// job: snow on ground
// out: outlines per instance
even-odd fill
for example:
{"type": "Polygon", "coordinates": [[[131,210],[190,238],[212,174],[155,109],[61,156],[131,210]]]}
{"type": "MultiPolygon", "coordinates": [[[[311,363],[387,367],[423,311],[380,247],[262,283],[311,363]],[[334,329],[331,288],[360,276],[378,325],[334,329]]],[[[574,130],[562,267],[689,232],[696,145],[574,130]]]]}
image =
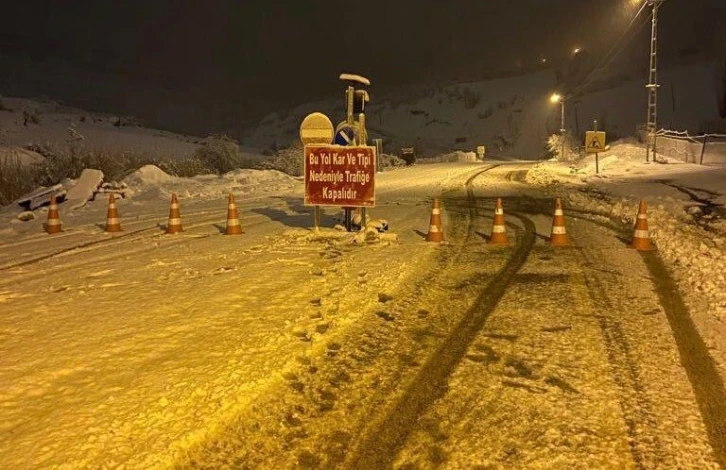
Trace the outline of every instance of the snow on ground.
{"type": "Polygon", "coordinates": [[[721,366],[721,373],[726,377],[726,168],[696,165],[658,156],[660,163],[646,162],[645,148],[627,141],[614,145],[600,156],[600,173],[595,172],[595,156],[591,155],[576,164],[565,164],[553,160],[539,163],[526,174],[528,183],[546,188],[564,197],[570,207],[634,225],[639,200],[647,201],[649,230],[660,255],[668,264],[687,299],[693,317],[702,336],[713,349],[714,356],[721,366]],[[574,186],[581,191],[567,191],[574,186]]]}
{"type": "MultiPolygon", "coordinates": [[[[127,177],[128,197],[117,201],[126,239],[103,233],[107,202],[100,197],[77,209],[59,205],[65,232],[50,237],[41,231],[47,208],[38,209],[35,221],[17,221],[17,206],[0,210],[0,266],[8,266],[46,252],[59,254],[34,266],[14,266],[0,282],[0,382],[9,385],[0,389],[0,453],[11,468],[160,468],[183,460],[190,448],[218,434],[230,421],[249,414],[262,420],[265,433],[280,428],[279,413],[249,406],[266,393],[279,406],[293,406],[296,402],[276,402],[277,392],[303,386],[299,368],[323,367],[324,359],[336,355],[352,330],[362,339],[371,320],[362,313],[376,311],[378,325],[396,312],[381,308],[429,267],[438,250],[421,240],[428,227],[431,195],[459,187],[483,164],[450,163],[414,166],[380,174],[378,188],[379,202],[372,215],[389,220],[395,237],[356,245],[351,234],[332,230],[340,211],[325,209],[321,234],[310,231],[311,211],[302,205],[302,181],[274,171],[240,170],[223,175],[175,178],[150,165],[127,177]],[[179,194],[185,231],[176,237],[162,235],[171,192],[179,194]],[[237,196],[244,236],[222,237],[229,191],[237,196]]],[[[526,183],[566,198],[565,210],[579,210],[633,224],[639,199],[648,201],[650,230],[659,251],[678,279],[698,328],[726,377],[726,287],[723,275],[726,228],[723,215],[725,170],[678,163],[644,163],[644,150],[623,142],[602,155],[601,174],[594,174],[593,157],[574,165],[545,161],[526,172],[526,183]]],[[[583,351],[582,369],[590,372],[589,391],[613,394],[594,358],[599,352],[579,343],[563,347],[562,357],[583,351]]],[[[464,364],[451,378],[456,395],[477,387],[466,379],[476,373],[475,364],[464,364]]],[[[523,187],[494,178],[481,183],[488,195],[522,193],[523,187]]],[[[433,307],[416,321],[427,323],[436,309],[444,311],[464,298],[440,304],[442,292],[425,292],[433,307]]],[[[606,435],[620,431],[605,409],[592,414],[592,423],[606,435]]],[[[682,406],[664,399],[655,403],[673,404],[692,429],[700,429],[690,397],[682,406]]],[[[517,292],[503,303],[505,314],[489,325],[492,335],[508,326],[507,305],[517,306],[517,292]]],[[[463,447],[448,449],[455,455],[467,454],[478,442],[465,440],[467,422],[455,431],[463,447]]],[[[450,395],[455,404],[441,404],[448,411],[492,396],[450,395]]],[[[533,401],[526,405],[563,418],[559,404],[533,401]]],[[[602,454],[590,454],[592,464],[623,442],[602,442],[602,454]]],[[[542,441],[562,444],[563,429],[550,429],[542,441]]],[[[517,362],[497,365],[505,377],[521,371],[517,362]]],[[[654,334],[673,352],[661,320],[654,334]]],[[[493,273],[504,256],[492,255],[495,262],[480,269],[493,273]]],[[[486,342],[478,342],[475,357],[489,354],[486,342]]],[[[557,327],[549,318],[526,328],[557,327]]],[[[510,424],[526,434],[528,421],[519,420],[510,424]]],[[[692,449],[704,456],[703,441],[693,440],[692,449]]],[[[627,276],[635,282],[645,274],[636,270],[627,276]]],[[[294,425],[300,419],[294,414],[284,418],[294,425]]],[[[594,338],[598,332],[577,326],[594,338]]],[[[513,414],[520,406],[507,402],[513,414]]]]}
{"type": "Polygon", "coordinates": [[[4,463],[14,468],[165,468],[245,408],[258,395],[288,383],[282,373],[316,351],[332,347],[327,339],[343,333],[367,307],[379,303],[379,295],[402,282],[435,252],[421,239],[428,226],[430,192],[459,186],[479,165],[452,164],[425,166],[382,174],[379,186],[380,204],[371,214],[394,221],[392,231],[400,235],[357,247],[351,234],[331,229],[339,210],[324,210],[323,223],[328,228],[318,235],[311,231],[311,210],[302,206],[302,182],[277,172],[242,170],[219,176],[174,178],[149,165],[128,177],[129,198],[117,200],[123,232],[112,236],[101,231],[106,213],[106,202],[101,197],[78,209],[58,206],[65,232],[51,238],[42,232],[45,208],[29,223],[13,220],[19,209],[10,206],[0,212],[4,229],[0,231],[0,265],[5,266],[43,254],[83,245],[30,267],[12,267],[0,282],[0,382],[8,385],[1,390],[0,451],[4,463]],[[226,216],[226,196],[231,190],[237,197],[244,234],[238,237],[221,236],[226,216]],[[174,236],[162,235],[171,192],[179,193],[184,233],[174,236]],[[106,245],[91,245],[101,240],[110,242],[106,245]]]}

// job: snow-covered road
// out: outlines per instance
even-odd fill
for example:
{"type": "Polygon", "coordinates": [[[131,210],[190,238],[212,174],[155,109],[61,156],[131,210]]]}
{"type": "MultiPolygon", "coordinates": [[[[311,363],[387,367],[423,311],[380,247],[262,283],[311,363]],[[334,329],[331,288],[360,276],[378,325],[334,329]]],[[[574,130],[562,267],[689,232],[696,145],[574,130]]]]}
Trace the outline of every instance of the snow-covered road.
{"type": "MultiPolygon", "coordinates": [[[[398,239],[351,245],[351,234],[328,229],[313,233],[310,210],[302,206],[301,182],[280,180],[238,198],[244,236],[221,236],[226,214],[224,185],[212,192],[178,180],[143,186],[135,197],[120,202],[122,238],[101,232],[106,204],[97,200],[73,214],[61,213],[67,231],[57,236],[38,235],[39,220],[0,235],[0,457],[9,468],[310,468],[395,466],[402,468],[717,468],[723,443],[712,438],[723,416],[701,416],[705,399],[693,390],[701,385],[684,367],[654,275],[644,256],[626,248],[619,230],[584,212],[566,220],[573,247],[557,249],[548,246],[553,199],[525,182],[530,163],[419,165],[378,175],[378,203],[371,216],[387,219],[398,239]],[[504,197],[512,246],[500,248],[485,244],[492,227],[493,197],[504,197]],[[443,197],[446,245],[424,242],[434,194],[443,197]],[[179,192],[185,233],[173,236],[161,235],[170,191],[179,192]]],[[[338,212],[326,209],[322,226],[332,227],[338,212]]]]}

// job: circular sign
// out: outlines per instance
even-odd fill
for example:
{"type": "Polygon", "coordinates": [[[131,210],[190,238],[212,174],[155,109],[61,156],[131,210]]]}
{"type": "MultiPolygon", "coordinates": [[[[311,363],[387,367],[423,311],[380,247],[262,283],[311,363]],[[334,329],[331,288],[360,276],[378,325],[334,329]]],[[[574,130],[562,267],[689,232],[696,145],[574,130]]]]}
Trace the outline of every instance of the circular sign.
{"type": "Polygon", "coordinates": [[[324,114],[319,112],[314,112],[304,118],[300,126],[300,139],[304,145],[323,144],[327,145],[332,142],[334,135],[334,130],[333,125],[329,118],[324,114]]]}
{"type": "Polygon", "coordinates": [[[336,127],[335,132],[334,139],[333,143],[337,145],[347,146],[356,145],[357,140],[360,133],[357,123],[349,124],[345,121],[343,121],[336,127]]]}

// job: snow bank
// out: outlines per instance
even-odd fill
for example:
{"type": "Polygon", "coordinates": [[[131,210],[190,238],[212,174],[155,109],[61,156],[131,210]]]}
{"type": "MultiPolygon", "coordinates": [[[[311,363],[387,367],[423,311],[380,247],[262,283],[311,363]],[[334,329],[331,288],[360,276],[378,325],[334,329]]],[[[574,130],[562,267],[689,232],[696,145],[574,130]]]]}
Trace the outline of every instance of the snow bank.
{"type": "Polygon", "coordinates": [[[127,177],[125,178],[124,182],[130,185],[136,185],[134,186],[153,184],[161,183],[171,181],[172,177],[155,165],[145,165],[137,170],[127,177]]]}
{"type": "Polygon", "coordinates": [[[146,165],[124,179],[124,183],[128,184],[127,197],[143,199],[167,198],[173,193],[189,198],[214,199],[227,196],[231,192],[240,195],[255,193],[266,194],[294,190],[301,187],[301,181],[277,170],[264,170],[242,169],[232,171],[222,175],[201,175],[190,178],[175,177],[166,173],[155,165],[146,165]]]}
{"type": "MultiPolygon", "coordinates": [[[[673,206],[661,203],[649,208],[647,214],[650,234],[656,245],[660,255],[668,264],[684,292],[695,292],[702,295],[707,305],[707,312],[721,322],[726,320],[726,275],[723,270],[726,263],[726,235],[705,230],[693,224],[693,218],[687,214],[678,214],[673,212],[673,206]]],[[[613,202],[584,193],[571,193],[568,197],[569,204],[589,212],[634,225],[638,201],[624,198],[613,202]]]]}
{"type": "Polygon", "coordinates": [[[709,193],[712,203],[724,200],[723,185],[724,172],[717,169],[679,162],[669,159],[658,159],[669,164],[645,163],[644,147],[628,143],[615,145],[601,160],[600,174],[594,174],[594,157],[588,157],[571,166],[551,160],[537,164],[527,174],[526,181],[531,184],[552,189],[562,184],[581,186],[579,193],[571,191],[566,196],[569,206],[625,224],[634,225],[639,199],[648,201],[648,223],[651,237],[657,246],[659,254],[669,266],[684,293],[694,292],[701,298],[700,305],[689,305],[720,321],[726,321],[726,275],[723,270],[726,265],[726,220],[711,221],[705,229],[696,223],[696,217],[701,211],[693,200],[674,198],[674,188],[663,183],[679,182],[680,187],[695,192],[709,193]]]}
{"type": "Polygon", "coordinates": [[[449,153],[437,156],[437,157],[422,159],[422,162],[449,162],[472,163],[481,161],[477,157],[475,152],[454,151],[454,152],[449,153]]]}

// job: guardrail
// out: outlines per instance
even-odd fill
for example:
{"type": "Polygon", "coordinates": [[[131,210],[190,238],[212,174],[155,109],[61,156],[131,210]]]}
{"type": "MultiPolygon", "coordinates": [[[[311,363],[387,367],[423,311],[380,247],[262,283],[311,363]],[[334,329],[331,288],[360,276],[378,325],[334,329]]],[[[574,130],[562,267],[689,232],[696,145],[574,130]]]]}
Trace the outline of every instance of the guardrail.
{"type": "Polygon", "coordinates": [[[690,163],[695,163],[703,165],[726,165],[726,134],[709,134],[691,135],[686,131],[676,131],[661,129],[656,134],[656,142],[657,152],[672,158],[677,158],[690,163]]]}

